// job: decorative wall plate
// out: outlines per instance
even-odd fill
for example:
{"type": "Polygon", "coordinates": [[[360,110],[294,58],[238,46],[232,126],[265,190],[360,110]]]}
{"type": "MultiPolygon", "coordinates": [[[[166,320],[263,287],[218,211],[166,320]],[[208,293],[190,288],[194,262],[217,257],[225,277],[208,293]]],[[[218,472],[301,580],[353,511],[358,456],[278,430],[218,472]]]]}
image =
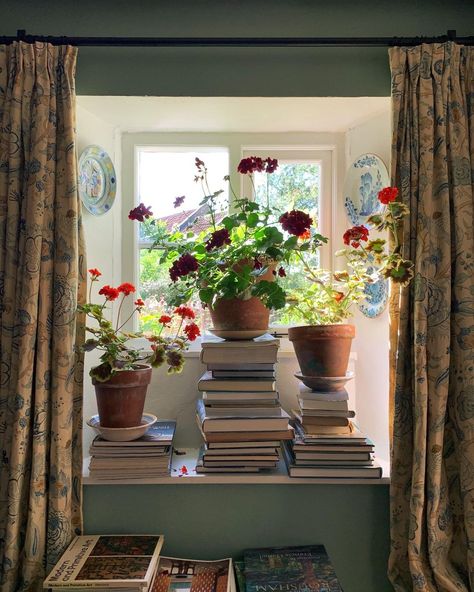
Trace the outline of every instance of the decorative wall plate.
{"type": "Polygon", "coordinates": [[[389,177],[387,169],[384,163],[377,155],[368,153],[360,156],[352,163],[346,175],[344,186],[344,204],[348,217],[353,225],[365,224],[368,217],[381,211],[383,206],[378,200],[378,192],[389,185],[389,177]]]}
{"type": "MultiPolygon", "coordinates": [[[[367,283],[364,290],[365,298],[358,302],[358,308],[367,318],[376,318],[385,310],[389,296],[389,280],[382,278],[373,283],[367,283]]],[[[371,267],[367,270],[371,273],[371,267]]]]}
{"type": "Polygon", "coordinates": [[[114,166],[109,156],[104,149],[96,145],[90,145],[84,149],[79,159],[78,169],[79,183],[79,195],[86,209],[93,215],[102,215],[110,210],[114,202],[116,191],[116,178],[114,166]]]}

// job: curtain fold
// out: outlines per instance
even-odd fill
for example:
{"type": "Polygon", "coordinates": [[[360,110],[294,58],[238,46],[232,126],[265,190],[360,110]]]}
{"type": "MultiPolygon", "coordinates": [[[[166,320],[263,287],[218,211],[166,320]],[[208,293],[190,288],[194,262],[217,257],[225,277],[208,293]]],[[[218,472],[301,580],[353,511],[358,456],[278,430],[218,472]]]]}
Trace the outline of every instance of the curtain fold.
{"type": "Polygon", "coordinates": [[[58,47],[43,43],[15,43],[0,47],[0,450],[0,589],[4,592],[41,589],[42,579],[74,535],[81,531],[82,421],[82,356],[76,346],[83,342],[83,329],[77,324],[76,309],[78,299],[83,299],[85,290],[84,257],[80,204],[77,191],[75,132],[75,98],[74,81],[77,49],[70,47],[58,47]]]}
{"type": "Polygon", "coordinates": [[[393,368],[391,389],[393,418],[391,495],[391,551],[389,563],[389,576],[397,592],[467,592],[474,589],[474,231],[474,49],[448,42],[411,48],[392,48],[389,53],[392,76],[393,139],[392,146],[392,184],[400,188],[400,199],[410,207],[402,238],[404,256],[415,262],[415,277],[410,288],[391,294],[391,345],[393,368]]]}

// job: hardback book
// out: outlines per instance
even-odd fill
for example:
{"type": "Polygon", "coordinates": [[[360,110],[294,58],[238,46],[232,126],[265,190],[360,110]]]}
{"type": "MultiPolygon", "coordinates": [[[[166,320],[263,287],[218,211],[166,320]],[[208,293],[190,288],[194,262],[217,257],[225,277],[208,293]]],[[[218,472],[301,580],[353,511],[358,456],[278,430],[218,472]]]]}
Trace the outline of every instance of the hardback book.
{"type": "Polygon", "coordinates": [[[293,415],[301,424],[306,434],[319,434],[323,435],[328,434],[347,434],[351,433],[351,423],[348,419],[342,418],[327,418],[301,417],[298,411],[292,410],[293,415]]]}
{"type": "Polygon", "coordinates": [[[343,389],[339,391],[327,391],[329,392],[314,391],[310,388],[301,383],[299,385],[299,397],[304,400],[321,401],[338,402],[343,401],[347,401],[349,397],[347,390],[343,389]]]}
{"type": "Polygon", "coordinates": [[[198,426],[207,445],[211,445],[219,443],[230,443],[234,445],[239,442],[243,443],[252,442],[258,442],[269,441],[273,443],[274,441],[293,440],[294,436],[294,429],[288,424],[286,428],[282,430],[262,431],[228,432],[216,432],[204,433],[202,429],[201,422],[197,414],[197,417],[198,426]]]}
{"type": "Polygon", "coordinates": [[[255,403],[263,401],[274,402],[279,402],[279,394],[277,391],[243,392],[241,391],[237,392],[227,391],[207,392],[202,392],[202,396],[206,403],[222,403],[242,404],[251,403],[255,403]]]}
{"type": "Polygon", "coordinates": [[[277,356],[279,345],[279,340],[267,334],[253,340],[231,341],[226,341],[213,336],[204,338],[201,345],[201,361],[205,364],[273,364],[277,363],[277,356]]]}
{"type": "Polygon", "coordinates": [[[206,447],[205,453],[207,457],[213,457],[217,458],[224,457],[230,455],[267,455],[271,456],[278,455],[278,451],[277,447],[256,447],[244,448],[240,447],[232,448],[219,448],[217,449],[206,447]]]}
{"type": "Polygon", "coordinates": [[[311,460],[296,458],[295,456],[293,463],[293,465],[297,467],[301,466],[318,467],[327,467],[325,466],[334,467],[369,467],[373,465],[373,459],[367,460],[311,460]]]}
{"type": "Polygon", "coordinates": [[[209,371],[204,373],[198,383],[198,391],[214,392],[217,391],[223,392],[233,391],[231,392],[240,391],[246,392],[276,391],[276,382],[274,379],[262,378],[230,378],[226,379],[222,378],[214,378],[209,371]]]}
{"type": "Polygon", "coordinates": [[[231,559],[227,559],[212,561],[207,561],[166,557],[160,557],[152,587],[150,592],[182,592],[212,590],[223,592],[237,592],[231,559]]]}
{"type": "Polygon", "coordinates": [[[270,372],[274,373],[276,368],[275,364],[271,363],[267,364],[263,363],[245,363],[241,364],[227,363],[211,363],[207,365],[207,369],[211,371],[239,372],[248,372],[259,371],[270,372]]]}
{"type": "Polygon", "coordinates": [[[355,412],[351,410],[341,411],[332,411],[316,409],[300,409],[300,414],[304,417],[318,417],[325,418],[323,417],[342,418],[351,418],[355,417],[355,412]]]}
{"type": "Polygon", "coordinates": [[[269,406],[257,406],[253,405],[234,407],[226,405],[224,406],[215,406],[205,405],[206,416],[210,418],[229,417],[281,417],[281,408],[278,404],[269,406]]]}
{"type": "Polygon", "coordinates": [[[204,448],[202,447],[199,453],[196,465],[195,470],[197,474],[216,473],[257,473],[261,471],[260,467],[254,466],[227,466],[223,467],[207,466],[204,465],[204,448]]]}
{"type": "Polygon", "coordinates": [[[237,588],[237,592],[246,592],[245,576],[244,571],[244,564],[243,560],[236,560],[233,562],[234,572],[237,588]]]}
{"type": "Polygon", "coordinates": [[[338,433],[312,433],[297,420],[296,419],[291,422],[299,441],[305,444],[313,443],[322,444],[329,444],[333,445],[342,444],[348,445],[365,444],[367,440],[365,435],[360,432],[352,421],[350,424],[350,432],[342,434],[338,433]]]}
{"type": "Polygon", "coordinates": [[[161,548],[164,540],[162,535],[85,535],[75,537],[43,583],[43,589],[68,588],[78,589],[89,588],[100,590],[107,589],[120,589],[126,591],[144,592],[148,590],[155,572],[161,548]]]}
{"type": "Polygon", "coordinates": [[[233,462],[234,464],[238,463],[246,465],[249,462],[276,462],[280,459],[278,453],[268,454],[248,454],[244,455],[230,454],[226,456],[222,455],[213,455],[208,453],[208,451],[205,451],[204,455],[206,463],[219,462],[233,462]]]}
{"type": "Polygon", "coordinates": [[[268,371],[256,370],[212,370],[211,373],[213,378],[241,379],[242,378],[262,378],[271,379],[275,380],[275,370],[268,371]]]}
{"type": "Polygon", "coordinates": [[[197,411],[202,431],[206,434],[216,432],[256,432],[260,431],[268,432],[287,429],[288,426],[289,416],[283,409],[279,408],[279,416],[271,417],[252,417],[249,410],[249,416],[245,417],[223,416],[218,418],[208,416],[206,408],[202,399],[197,400],[197,411]]]}
{"type": "Polygon", "coordinates": [[[277,448],[281,445],[279,440],[274,440],[272,441],[257,441],[253,442],[251,441],[229,442],[208,442],[205,446],[209,449],[215,450],[217,451],[236,448],[237,449],[247,449],[260,448],[264,447],[266,449],[277,448]]]}
{"type": "Polygon", "coordinates": [[[339,461],[361,461],[370,462],[372,459],[372,454],[369,452],[333,452],[329,453],[321,452],[309,452],[297,450],[293,446],[293,452],[294,456],[297,460],[318,461],[327,461],[331,462],[336,460],[339,461]]]}
{"type": "Polygon", "coordinates": [[[304,411],[314,410],[321,411],[331,411],[344,412],[348,411],[348,400],[340,401],[333,401],[305,399],[299,397],[298,400],[300,408],[304,411]]]}
{"type": "Polygon", "coordinates": [[[330,465],[326,466],[296,466],[294,460],[295,460],[291,450],[291,446],[284,442],[282,448],[284,458],[290,477],[307,477],[331,479],[378,479],[382,477],[382,469],[379,465],[375,463],[371,466],[364,465],[360,466],[343,465],[339,466],[330,465]]]}
{"type": "Polygon", "coordinates": [[[313,545],[309,546],[251,549],[244,552],[244,569],[246,592],[339,592],[343,592],[337,576],[324,547],[320,545],[313,545]]]}
{"type": "Polygon", "coordinates": [[[147,431],[145,435],[136,440],[127,442],[113,441],[107,441],[98,436],[94,438],[92,446],[95,447],[120,447],[126,449],[131,447],[148,446],[153,446],[171,444],[173,440],[176,428],[176,421],[172,420],[161,420],[152,425],[147,431]]]}

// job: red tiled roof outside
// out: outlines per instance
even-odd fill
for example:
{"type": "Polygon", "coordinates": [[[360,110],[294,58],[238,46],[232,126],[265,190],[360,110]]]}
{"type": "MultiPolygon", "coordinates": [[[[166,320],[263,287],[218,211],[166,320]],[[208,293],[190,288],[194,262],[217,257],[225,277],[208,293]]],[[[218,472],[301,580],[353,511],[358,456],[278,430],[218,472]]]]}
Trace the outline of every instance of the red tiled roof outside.
{"type": "MultiPolygon", "coordinates": [[[[158,220],[164,222],[168,231],[171,231],[185,222],[197,210],[189,210],[158,218],[158,220]]],[[[193,232],[198,233],[208,229],[211,225],[210,215],[206,215],[204,216],[198,216],[196,221],[188,226],[193,232]]],[[[220,224],[226,213],[218,213],[216,216],[216,224],[220,224]]]]}

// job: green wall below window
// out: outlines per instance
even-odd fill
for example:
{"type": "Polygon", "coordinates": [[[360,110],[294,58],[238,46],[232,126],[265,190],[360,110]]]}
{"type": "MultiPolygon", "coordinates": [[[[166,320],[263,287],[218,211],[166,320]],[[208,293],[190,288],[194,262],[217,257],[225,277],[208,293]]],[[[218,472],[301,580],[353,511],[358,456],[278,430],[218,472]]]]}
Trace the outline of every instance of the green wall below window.
{"type": "Polygon", "coordinates": [[[85,533],[157,533],[165,535],[164,555],[192,558],[213,559],[231,556],[237,559],[245,548],[268,546],[284,546],[320,543],[325,545],[345,592],[387,592],[392,589],[386,577],[389,543],[388,520],[388,485],[318,485],[314,484],[266,485],[210,485],[181,483],[176,485],[89,485],[84,487],[85,533]]]}

